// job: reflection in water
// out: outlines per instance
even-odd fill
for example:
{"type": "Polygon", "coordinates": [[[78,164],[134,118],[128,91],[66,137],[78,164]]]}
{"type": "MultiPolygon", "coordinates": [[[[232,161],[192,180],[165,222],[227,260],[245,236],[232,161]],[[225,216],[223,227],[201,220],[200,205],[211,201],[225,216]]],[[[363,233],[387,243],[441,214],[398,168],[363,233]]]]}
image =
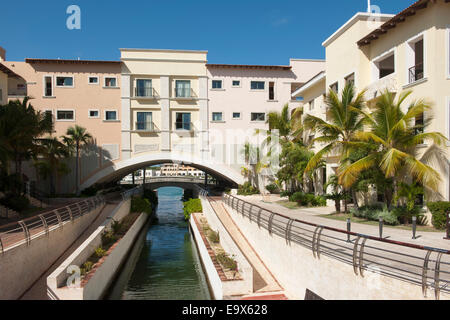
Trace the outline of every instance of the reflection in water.
{"type": "Polygon", "coordinates": [[[188,228],[188,224],[184,220],[181,198],[183,194],[183,190],[179,188],[169,187],[158,189],[159,204],[157,210],[158,222],[143,232],[132,251],[129,258],[120,275],[111,289],[109,299],[122,299],[135,300],[139,299],[158,300],[165,300],[170,299],[179,300],[194,299],[192,300],[210,299],[206,280],[197,253],[195,245],[188,228]]]}

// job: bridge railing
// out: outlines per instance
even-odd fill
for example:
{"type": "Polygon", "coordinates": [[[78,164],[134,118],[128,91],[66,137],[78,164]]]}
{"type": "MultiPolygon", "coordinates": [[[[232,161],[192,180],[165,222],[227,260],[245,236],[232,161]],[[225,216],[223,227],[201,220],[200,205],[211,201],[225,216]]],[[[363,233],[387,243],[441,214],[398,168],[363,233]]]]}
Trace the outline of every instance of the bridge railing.
{"type": "Polygon", "coordinates": [[[363,277],[366,270],[416,284],[422,287],[422,293],[426,297],[428,288],[434,289],[435,298],[439,299],[441,291],[450,294],[450,250],[397,241],[364,234],[357,233],[292,218],[272,211],[234,196],[223,194],[222,198],[223,202],[252,223],[256,223],[259,228],[267,230],[270,235],[275,235],[284,238],[287,246],[295,243],[310,250],[315,258],[319,259],[323,255],[353,266],[355,275],[363,277]]]}

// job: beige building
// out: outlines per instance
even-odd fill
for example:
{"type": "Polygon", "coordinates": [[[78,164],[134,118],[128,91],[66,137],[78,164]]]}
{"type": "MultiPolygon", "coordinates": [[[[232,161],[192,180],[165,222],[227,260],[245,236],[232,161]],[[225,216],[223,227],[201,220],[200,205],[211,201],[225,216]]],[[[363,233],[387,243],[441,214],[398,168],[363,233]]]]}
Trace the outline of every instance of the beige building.
{"type": "MultiPolygon", "coordinates": [[[[368,13],[357,13],[346,23],[323,43],[326,51],[326,69],[324,75],[317,76],[293,94],[294,97],[303,96],[305,102],[304,109],[306,114],[310,112],[326,118],[326,109],[323,105],[323,95],[330,89],[341,91],[347,81],[353,81],[357,90],[367,89],[366,99],[371,103],[386,89],[397,94],[405,90],[412,90],[412,94],[404,104],[405,108],[414,100],[423,98],[433,105],[433,114],[425,114],[424,117],[432,117],[431,125],[427,130],[440,132],[450,139],[450,2],[443,0],[433,1],[420,0],[396,15],[375,15],[368,13]]],[[[449,172],[436,166],[443,180],[440,186],[438,195],[434,195],[435,198],[450,199],[450,191],[449,172]]],[[[336,164],[331,156],[327,168],[327,175],[332,174],[336,164]]],[[[419,153],[426,149],[427,145],[419,146],[419,153]]],[[[450,153],[447,145],[447,158],[450,153]]]]}

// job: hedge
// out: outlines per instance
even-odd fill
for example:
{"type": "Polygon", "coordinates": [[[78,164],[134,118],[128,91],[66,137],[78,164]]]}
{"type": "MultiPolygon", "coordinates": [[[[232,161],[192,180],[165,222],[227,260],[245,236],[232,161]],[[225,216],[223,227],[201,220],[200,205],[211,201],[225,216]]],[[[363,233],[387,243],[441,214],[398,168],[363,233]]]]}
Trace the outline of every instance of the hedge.
{"type": "Polygon", "coordinates": [[[447,215],[450,213],[450,202],[446,201],[447,202],[441,201],[439,202],[429,202],[428,201],[427,206],[430,211],[432,215],[432,222],[433,226],[437,229],[442,230],[446,228],[447,215]]]}
{"type": "Polygon", "coordinates": [[[201,200],[199,199],[191,199],[183,203],[184,207],[183,208],[184,216],[186,221],[190,219],[190,215],[193,213],[198,213],[203,212],[202,209],[201,200]]]}

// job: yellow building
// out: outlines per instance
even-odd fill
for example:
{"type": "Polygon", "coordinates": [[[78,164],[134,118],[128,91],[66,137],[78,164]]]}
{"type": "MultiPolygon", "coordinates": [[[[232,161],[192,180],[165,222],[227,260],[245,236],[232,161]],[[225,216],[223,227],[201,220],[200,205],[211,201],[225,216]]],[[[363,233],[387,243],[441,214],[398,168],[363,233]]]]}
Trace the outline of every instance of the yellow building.
{"type": "MultiPolygon", "coordinates": [[[[353,81],[357,90],[367,89],[366,98],[370,104],[386,89],[397,94],[408,89],[413,92],[404,103],[405,109],[415,99],[424,99],[433,105],[433,114],[424,114],[423,117],[432,117],[431,125],[427,130],[440,132],[450,139],[450,2],[443,0],[420,0],[396,15],[376,15],[368,13],[357,13],[323,43],[326,51],[326,69],[325,74],[317,76],[294,93],[293,97],[303,96],[304,100],[304,112],[325,117],[326,111],[323,101],[323,95],[330,89],[340,92],[348,81],[353,81]]],[[[439,194],[434,194],[432,198],[450,199],[449,165],[448,161],[450,144],[447,148],[447,168],[434,167],[440,172],[442,179],[439,189],[439,194]]],[[[336,160],[330,157],[327,164],[328,176],[332,173],[336,160]]],[[[427,145],[421,145],[419,153],[426,149],[427,145]]]]}

